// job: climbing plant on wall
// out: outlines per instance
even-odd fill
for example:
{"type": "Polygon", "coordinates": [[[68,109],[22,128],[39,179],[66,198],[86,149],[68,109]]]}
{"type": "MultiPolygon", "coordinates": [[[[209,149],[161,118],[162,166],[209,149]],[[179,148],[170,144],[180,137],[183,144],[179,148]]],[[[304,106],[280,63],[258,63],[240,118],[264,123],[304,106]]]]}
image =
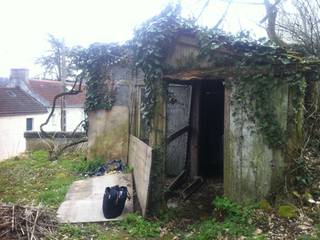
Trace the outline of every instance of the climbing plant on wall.
{"type": "MultiPolygon", "coordinates": [[[[152,117],[155,98],[155,82],[161,80],[164,73],[169,70],[166,60],[174,46],[174,42],[181,33],[191,33],[198,38],[200,51],[199,59],[205,59],[211,63],[212,67],[229,66],[236,70],[235,77],[228,85],[232,85],[234,90],[232,98],[236,110],[235,114],[242,112],[257,126],[258,131],[262,132],[267,143],[273,148],[280,148],[284,142],[286,134],[276,116],[276,107],[271,99],[276,89],[287,84],[295,90],[295,96],[292,103],[295,115],[301,112],[305,86],[304,73],[310,70],[310,63],[297,53],[277,46],[264,39],[256,40],[251,39],[247,33],[241,33],[237,35],[230,35],[216,29],[208,29],[199,27],[191,21],[181,18],[179,7],[168,6],[160,15],[149,20],[136,31],[133,43],[136,66],[143,70],[146,90],[143,103],[145,118],[149,119],[152,117]]],[[[241,118],[235,116],[236,120],[241,118]]]]}
{"type": "MultiPolygon", "coordinates": [[[[232,65],[236,68],[237,74],[230,84],[233,86],[234,91],[232,97],[236,109],[235,114],[244,111],[249,120],[256,123],[258,130],[262,132],[265,139],[271,148],[278,148],[282,146],[285,140],[286,135],[276,115],[276,106],[273,100],[274,94],[279,88],[288,84],[295,92],[292,103],[295,116],[300,113],[303,107],[303,101],[306,84],[304,73],[311,70],[312,62],[305,61],[301,55],[273,44],[265,39],[255,40],[251,39],[248,35],[242,33],[238,36],[224,35],[214,33],[203,35],[200,39],[202,46],[201,51],[201,55],[213,59],[221,49],[225,52],[225,59],[219,60],[232,65]]],[[[293,115],[291,121],[298,118],[293,115]]]]}
{"type": "Polygon", "coordinates": [[[86,94],[85,111],[87,112],[102,109],[107,110],[111,109],[115,100],[116,86],[111,74],[111,66],[123,63],[126,61],[125,47],[117,44],[101,44],[97,43],[91,45],[87,48],[79,48],[73,49],[73,62],[79,71],[78,78],[84,79],[86,83],[86,94]]]}
{"type": "Polygon", "coordinates": [[[185,20],[179,16],[181,10],[179,5],[170,5],[157,16],[144,23],[140,28],[136,30],[132,44],[134,52],[134,61],[137,67],[142,70],[144,74],[145,92],[143,97],[142,108],[147,124],[149,126],[149,121],[152,117],[153,113],[153,108],[155,100],[155,83],[160,81],[168,66],[164,63],[169,53],[173,48],[174,41],[178,35],[179,32],[185,31],[194,31],[194,23],[191,21],[185,20]]]}
{"type": "MultiPolygon", "coordinates": [[[[169,71],[179,71],[179,69],[172,69],[165,62],[175,46],[175,40],[182,34],[192,35],[199,40],[199,47],[200,53],[197,60],[204,60],[208,62],[210,69],[221,67],[228,71],[227,67],[234,68],[234,78],[225,84],[233,88],[232,101],[235,107],[235,120],[241,120],[240,113],[244,113],[247,118],[256,124],[257,130],[261,132],[269,146],[273,148],[281,147],[284,143],[286,134],[277,117],[275,104],[272,100],[275,90],[282,86],[289,85],[295,92],[292,103],[293,107],[293,119],[298,120],[297,116],[301,113],[306,83],[304,76],[307,71],[316,71],[313,67],[313,62],[306,59],[298,53],[274,45],[265,39],[257,40],[250,38],[249,34],[243,32],[237,35],[230,35],[216,29],[208,29],[197,26],[194,21],[185,19],[180,16],[180,5],[169,5],[166,9],[140,26],[135,32],[134,37],[126,47],[115,44],[94,44],[86,49],[77,49],[75,63],[81,71],[80,77],[86,79],[87,89],[86,111],[101,109],[111,110],[115,96],[115,85],[110,73],[112,65],[121,63],[128,60],[127,56],[133,54],[132,61],[136,67],[142,70],[144,74],[145,91],[142,97],[144,117],[148,127],[153,116],[157,89],[158,84],[162,84],[163,75],[169,71]]],[[[195,61],[195,69],[200,67],[195,61]]],[[[165,90],[157,94],[166,94],[165,90]]]]}

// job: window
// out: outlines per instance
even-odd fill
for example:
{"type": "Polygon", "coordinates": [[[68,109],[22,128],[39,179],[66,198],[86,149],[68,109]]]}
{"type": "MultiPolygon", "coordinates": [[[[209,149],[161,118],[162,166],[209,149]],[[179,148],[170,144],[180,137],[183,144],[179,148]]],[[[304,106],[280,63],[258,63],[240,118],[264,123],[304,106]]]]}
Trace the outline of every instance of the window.
{"type": "Polygon", "coordinates": [[[33,118],[27,118],[26,121],[26,130],[28,131],[32,131],[33,129],[33,118]]]}

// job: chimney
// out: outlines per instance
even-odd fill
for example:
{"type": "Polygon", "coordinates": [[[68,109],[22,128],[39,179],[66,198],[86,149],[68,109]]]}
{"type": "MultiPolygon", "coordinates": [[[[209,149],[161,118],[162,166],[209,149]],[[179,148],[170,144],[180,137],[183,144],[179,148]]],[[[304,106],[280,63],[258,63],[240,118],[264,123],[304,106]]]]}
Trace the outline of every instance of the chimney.
{"type": "Polygon", "coordinates": [[[10,77],[9,86],[12,87],[21,87],[19,88],[24,89],[26,88],[28,84],[29,74],[29,70],[24,68],[13,68],[12,70],[11,68],[10,77]]]}

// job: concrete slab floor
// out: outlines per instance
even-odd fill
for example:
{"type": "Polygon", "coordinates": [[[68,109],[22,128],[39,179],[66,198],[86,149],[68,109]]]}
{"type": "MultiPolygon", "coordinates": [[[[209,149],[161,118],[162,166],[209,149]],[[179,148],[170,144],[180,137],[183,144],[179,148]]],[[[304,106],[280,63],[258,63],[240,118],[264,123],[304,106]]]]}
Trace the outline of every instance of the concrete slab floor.
{"type": "Polygon", "coordinates": [[[130,195],[133,196],[133,188],[132,177],[131,173],[127,174],[121,173],[116,173],[118,174],[113,174],[90,178],[82,180],[76,181],[71,185],[67,194],[64,202],[60,206],[57,212],[57,216],[60,223],[72,223],[95,222],[113,221],[122,219],[124,215],[128,213],[133,212],[133,199],[129,200],[127,199],[122,215],[117,218],[113,219],[106,219],[103,214],[102,208],[102,204],[104,192],[106,187],[109,186],[110,187],[116,185],[122,186],[126,186],[130,195]]]}

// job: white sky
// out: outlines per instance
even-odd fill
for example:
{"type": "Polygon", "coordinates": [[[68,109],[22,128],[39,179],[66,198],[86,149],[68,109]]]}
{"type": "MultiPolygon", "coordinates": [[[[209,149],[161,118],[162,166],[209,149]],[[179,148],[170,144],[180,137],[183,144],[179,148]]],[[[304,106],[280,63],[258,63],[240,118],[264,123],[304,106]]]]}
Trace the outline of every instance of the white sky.
{"type": "MultiPolygon", "coordinates": [[[[21,67],[30,69],[30,76],[38,75],[41,71],[40,67],[34,64],[36,58],[40,56],[49,46],[47,42],[48,33],[60,38],[64,38],[68,46],[78,45],[87,46],[94,42],[122,42],[132,37],[133,29],[147,19],[160,12],[167,4],[171,0],[0,0],[0,76],[8,78],[11,68],[21,67]]],[[[264,36],[264,30],[256,25],[264,17],[265,13],[263,5],[242,4],[238,2],[255,3],[263,1],[261,0],[233,0],[237,3],[231,5],[224,26],[226,30],[236,32],[242,29],[249,29],[259,37],[264,36]]],[[[219,18],[226,7],[228,0],[211,0],[208,6],[198,22],[205,25],[213,26],[219,18]]],[[[198,16],[206,0],[181,0],[183,8],[183,14],[186,16],[198,16]]]]}

